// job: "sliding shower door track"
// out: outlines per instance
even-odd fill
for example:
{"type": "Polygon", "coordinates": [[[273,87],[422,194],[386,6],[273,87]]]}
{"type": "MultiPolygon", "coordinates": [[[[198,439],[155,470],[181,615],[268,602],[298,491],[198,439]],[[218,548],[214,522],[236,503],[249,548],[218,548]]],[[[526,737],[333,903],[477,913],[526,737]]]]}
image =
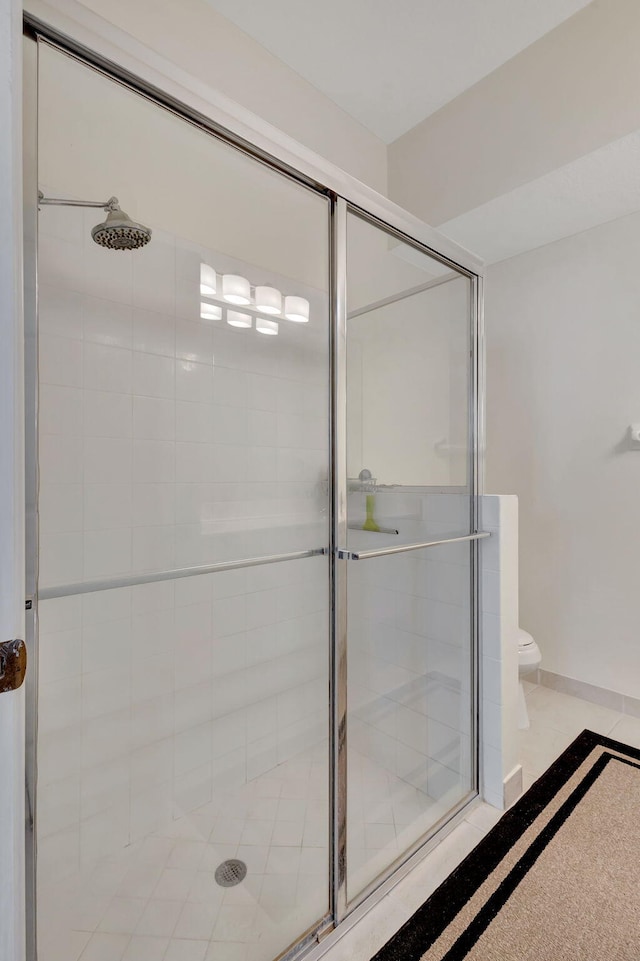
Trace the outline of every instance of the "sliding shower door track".
{"type": "Polygon", "coordinates": [[[156,582],[203,575],[266,565],[328,554],[328,548],[318,548],[219,562],[211,564],[149,572],[144,572],[46,587],[38,590],[38,599],[43,600],[136,586],[156,582]]]}

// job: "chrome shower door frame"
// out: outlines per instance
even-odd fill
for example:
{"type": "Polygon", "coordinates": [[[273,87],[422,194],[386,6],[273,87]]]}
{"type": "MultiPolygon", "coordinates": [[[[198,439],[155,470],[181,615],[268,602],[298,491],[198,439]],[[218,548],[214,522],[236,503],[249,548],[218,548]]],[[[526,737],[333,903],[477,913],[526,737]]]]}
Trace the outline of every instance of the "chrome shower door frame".
{"type": "Polygon", "coordinates": [[[337,782],[334,791],[333,839],[335,854],[333,880],[334,917],[336,924],[354,923],[371,904],[379,900],[432,849],[437,840],[453,828],[480,793],[481,749],[479,702],[480,639],[479,596],[479,541],[492,535],[480,530],[480,499],[484,475],[484,376],[483,276],[473,255],[456,259],[416,235],[422,231],[410,230],[414,219],[388,202],[384,218],[352,199],[337,197],[333,220],[334,278],[332,286],[334,318],[332,435],[333,517],[332,553],[334,558],[333,619],[334,697],[332,703],[335,761],[333,775],[337,782]],[[397,860],[354,898],[349,898],[347,888],[347,761],[348,750],[347,707],[348,670],[347,565],[351,561],[467,541],[470,548],[470,673],[471,791],[424,835],[405,850],[397,860]],[[466,492],[469,498],[469,534],[377,551],[353,552],[347,548],[347,227],[348,215],[354,215],[398,241],[449,267],[470,282],[469,348],[471,353],[468,378],[468,472],[466,492]]]}
{"type": "MultiPolygon", "coordinates": [[[[322,940],[322,948],[352,924],[437,844],[439,839],[458,822],[478,794],[478,586],[477,541],[473,541],[471,570],[473,678],[472,686],[473,792],[356,899],[348,904],[346,887],[347,655],[347,598],[346,559],[338,555],[347,537],[346,428],[346,227],[348,210],[470,278],[472,286],[470,420],[469,440],[471,531],[478,532],[478,497],[481,492],[484,440],[482,262],[378,193],[305,149],[295,152],[289,138],[271,130],[267,139],[262,128],[247,132],[246,118],[239,113],[237,122],[225,112],[208,104],[206,111],[198,94],[189,95],[168,77],[159,87],[155,72],[140,61],[132,73],[130,54],[113,47],[111,35],[87,45],[87,30],[78,28],[78,37],[68,34],[68,20],[47,24],[27,13],[25,19],[25,124],[24,180],[25,198],[25,278],[27,469],[27,640],[31,664],[27,685],[27,917],[28,961],[37,960],[36,925],[37,642],[38,474],[37,451],[37,44],[47,42],[99,72],[289,178],[330,199],[330,456],[329,471],[331,520],[328,550],[330,557],[330,688],[328,694],[330,726],[329,912],[287,952],[286,957],[297,956],[322,940]]],[[[177,576],[203,573],[197,568],[177,576]]],[[[318,546],[304,556],[322,552],[318,546]]],[[[166,577],[177,572],[160,572],[166,577]]]]}

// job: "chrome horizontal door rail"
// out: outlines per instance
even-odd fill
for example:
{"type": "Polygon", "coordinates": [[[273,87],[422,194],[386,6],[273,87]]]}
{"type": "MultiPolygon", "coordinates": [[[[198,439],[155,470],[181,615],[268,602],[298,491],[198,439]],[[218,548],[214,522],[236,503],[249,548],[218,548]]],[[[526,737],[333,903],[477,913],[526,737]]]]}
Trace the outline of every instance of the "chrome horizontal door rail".
{"type": "Polygon", "coordinates": [[[339,559],[360,560],[398,554],[446,544],[477,541],[491,536],[491,532],[481,531],[462,536],[394,546],[378,549],[354,551],[344,548],[337,549],[339,559]]]}
{"type": "Polygon", "coordinates": [[[40,589],[38,593],[39,601],[62,597],[141,585],[156,582],[203,575],[271,564],[328,554],[327,548],[312,549],[220,562],[204,565],[150,572],[144,572],[61,585],[56,585],[40,589]]]}

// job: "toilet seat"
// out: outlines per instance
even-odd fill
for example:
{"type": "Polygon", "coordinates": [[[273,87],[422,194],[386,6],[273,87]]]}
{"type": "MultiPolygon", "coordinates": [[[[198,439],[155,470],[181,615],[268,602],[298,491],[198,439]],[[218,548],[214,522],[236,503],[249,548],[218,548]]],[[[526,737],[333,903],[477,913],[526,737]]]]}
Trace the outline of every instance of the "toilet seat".
{"type": "Polygon", "coordinates": [[[528,648],[535,644],[535,642],[531,634],[519,627],[517,637],[518,645],[518,649],[521,650],[528,648]]]}

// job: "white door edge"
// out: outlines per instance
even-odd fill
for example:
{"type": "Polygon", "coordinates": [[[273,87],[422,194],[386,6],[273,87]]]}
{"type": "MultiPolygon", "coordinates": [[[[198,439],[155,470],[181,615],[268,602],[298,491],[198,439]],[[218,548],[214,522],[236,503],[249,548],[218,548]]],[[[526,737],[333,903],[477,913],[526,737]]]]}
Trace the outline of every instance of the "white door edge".
{"type": "MultiPolygon", "coordinates": [[[[0,0],[0,129],[4,132],[0,139],[0,642],[24,636],[24,467],[22,271],[22,8],[18,0],[0,0]]],[[[25,953],[24,864],[25,860],[24,769],[24,733],[25,701],[24,684],[20,689],[0,694],[0,961],[23,961],[25,953]]]]}

